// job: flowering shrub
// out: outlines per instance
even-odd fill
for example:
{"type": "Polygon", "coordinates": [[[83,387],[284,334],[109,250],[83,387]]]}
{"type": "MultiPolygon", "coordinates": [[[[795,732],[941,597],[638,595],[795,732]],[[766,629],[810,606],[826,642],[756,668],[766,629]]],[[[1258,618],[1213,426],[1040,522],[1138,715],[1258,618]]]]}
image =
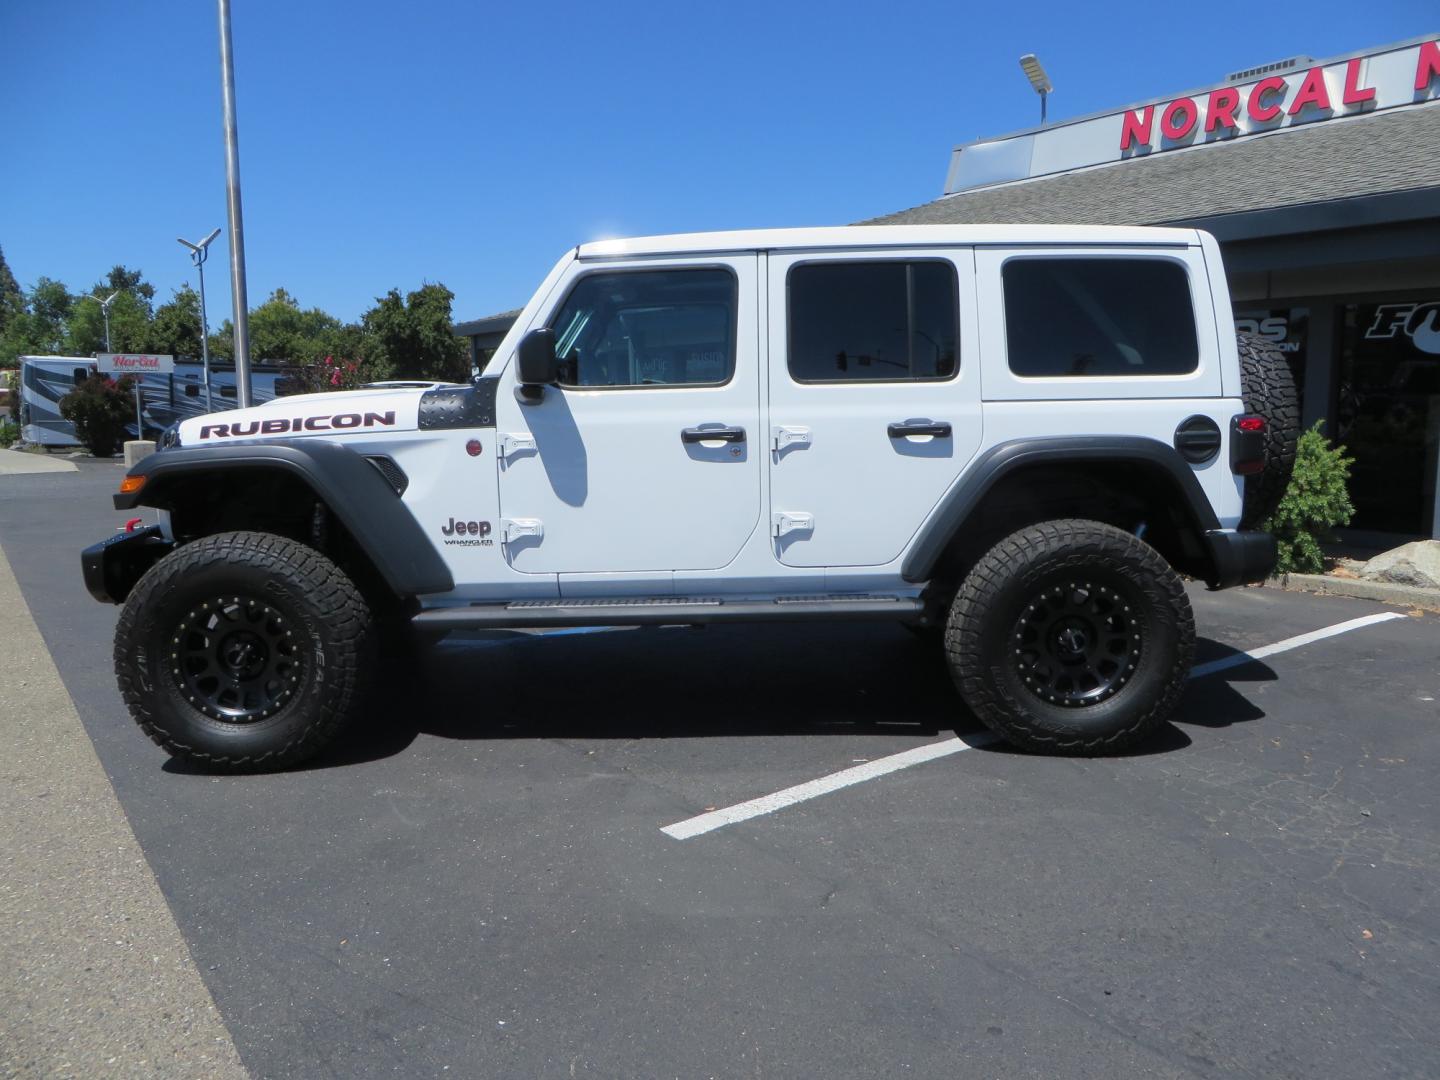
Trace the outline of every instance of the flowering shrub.
{"type": "Polygon", "coordinates": [[[124,375],[118,381],[97,373],[78,383],[76,388],[60,399],[59,406],[61,415],[75,425],[77,438],[97,457],[107,457],[113,455],[123,438],[126,423],[134,417],[133,376],[124,375]]]}
{"type": "Polygon", "coordinates": [[[289,377],[293,393],[311,393],[355,389],[374,379],[365,360],[326,355],[319,362],[303,365],[293,370],[289,377]]]}

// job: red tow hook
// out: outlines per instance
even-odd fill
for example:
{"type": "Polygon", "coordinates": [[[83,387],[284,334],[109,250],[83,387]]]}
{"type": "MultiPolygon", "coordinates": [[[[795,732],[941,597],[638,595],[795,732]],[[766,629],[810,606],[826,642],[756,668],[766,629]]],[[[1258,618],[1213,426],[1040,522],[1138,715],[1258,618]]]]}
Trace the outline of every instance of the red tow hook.
{"type": "Polygon", "coordinates": [[[125,525],[123,531],[126,533],[132,533],[143,523],[143,518],[138,517],[133,519],[128,520],[125,525]]]}

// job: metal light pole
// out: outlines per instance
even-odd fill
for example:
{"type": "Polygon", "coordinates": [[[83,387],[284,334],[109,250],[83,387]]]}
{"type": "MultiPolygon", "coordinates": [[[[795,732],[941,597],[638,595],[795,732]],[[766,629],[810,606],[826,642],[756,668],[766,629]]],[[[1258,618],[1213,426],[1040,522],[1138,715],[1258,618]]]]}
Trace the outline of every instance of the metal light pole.
{"type": "Polygon", "coordinates": [[[208,325],[206,311],[206,298],[204,282],[203,266],[208,255],[208,247],[219,234],[221,230],[217,228],[196,245],[179,237],[177,241],[190,250],[192,263],[197,269],[199,278],[202,360],[207,412],[213,412],[210,362],[208,350],[208,325]]]}
{"type": "Polygon", "coordinates": [[[111,352],[109,317],[108,316],[110,306],[121,292],[117,291],[101,302],[96,296],[96,298],[101,307],[105,330],[105,352],[111,352]]]}
{"type": "Polygon", "coordinates": [[[1019,62],[1032,86],[1040,96],[1041,108],[1041,125],[1046,124],[1047,99],[1048,95],[1054,88],[1044,68],[1034,54],[1025,54],[1020,58],[1019,62]]]}
{"type": "Polygon", "coordinates": [[[225,140],[226,179],[235,368],[239,408],[248,408],[251,404],[251,391],[248,323],[248,301],[245,276],[244,248],[231,30],[230,0],[218,0],[224,136],[225,140]]]}

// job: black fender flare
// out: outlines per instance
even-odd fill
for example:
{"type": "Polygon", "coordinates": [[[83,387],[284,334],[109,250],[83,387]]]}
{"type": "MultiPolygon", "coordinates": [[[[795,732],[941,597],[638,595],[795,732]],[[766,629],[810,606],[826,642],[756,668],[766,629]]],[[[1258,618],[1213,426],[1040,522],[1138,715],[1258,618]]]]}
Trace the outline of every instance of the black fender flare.
{"type": "Polygon", "coordinates": [[[978,457],[946,493],[910,545],[901,565],[902,578],[916,584],[928,581],[947,546],[988,492],[1007,475],[1038,464],[1074,464],[1084,462],[1129,463],[1161,471],[1173,480],[1202,544],[1209,533],[1220,530],[1220,523],[1194,471],[1172,446],[1148,437],[1108,435],[1020,439],[1000,443],[978,457]]]}
{"type": "Polygon", "coordinates": [[[449,570],[413,515],[378,469],[360,454],[340,444],[319,439],[274,441],[212,447],[176,448],[153,453],[136,464],[127,475],[145,481],[135,492],[114,494],[115,509],[126,510],[142,505],[169,510],[173,506],[167,495],[177,479],[238,470],[274,469],[299,478],[322,500],[369,557],[376,570],[399,597],[451,591],[455,586],[449,570]]]}

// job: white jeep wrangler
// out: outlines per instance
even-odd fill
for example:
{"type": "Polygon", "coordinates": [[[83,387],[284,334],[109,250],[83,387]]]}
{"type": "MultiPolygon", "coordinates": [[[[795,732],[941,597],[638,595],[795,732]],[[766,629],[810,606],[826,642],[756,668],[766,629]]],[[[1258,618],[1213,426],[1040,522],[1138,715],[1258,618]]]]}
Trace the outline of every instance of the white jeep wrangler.
{"type": "Polygon", "coordinates": [[[524,309],[486,372],[468,384],[312,395],[186,420],[125,477],[116,508],[158,507],[162,523],[95,545],[82,555],[86,583],[97,599],[123,604],[114,651],[120,690],[143,731],[172,754],[230,770],[281,767],[311,756],[340,736],[362,700],[379,620],[406,620],[420,630],[844,619],[900,622],[940,637],[961,698],[980,719],[1020,747],[1069,753],[1117,751],[1145,737],[1171,713],[1186,686],[1194,629],[1182,573],[1219,588],[1264,579],[1276,558],[1273,538],[1257,530],[1288,482],[1297,420],[1294,387],[1283,359],[1235,333],[1219,249],[1209,235],[1189,230],[1039,226],[897,226],[715,233],[588,243],[564,255],[524,309]]]}

